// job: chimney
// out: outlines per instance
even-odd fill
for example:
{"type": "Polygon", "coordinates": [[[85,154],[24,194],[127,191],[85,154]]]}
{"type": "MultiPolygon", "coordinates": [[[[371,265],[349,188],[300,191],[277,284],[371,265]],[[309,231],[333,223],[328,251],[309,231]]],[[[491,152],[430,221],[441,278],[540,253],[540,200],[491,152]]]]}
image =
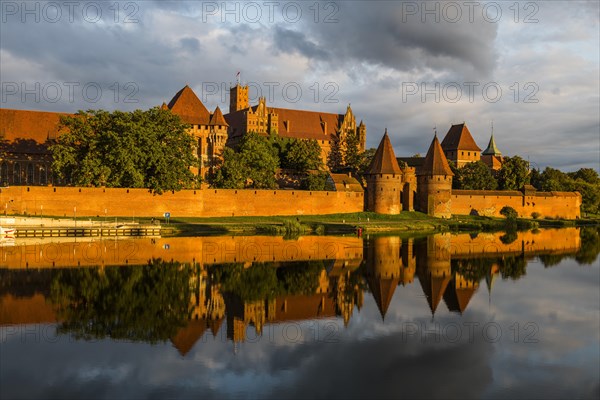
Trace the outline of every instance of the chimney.
{"type": "Polygon", "coordinates": [[[285,124],[286,126],[286,132],[288,132],[289,134],[290,130],[290,120],[286,120],[285,124]]]}
{"type": "Polygon", "coordinates": [[[326,121],[322,121],[323,129],[323,133],[326,134],[327,134],[327,123],[326,121]]]}

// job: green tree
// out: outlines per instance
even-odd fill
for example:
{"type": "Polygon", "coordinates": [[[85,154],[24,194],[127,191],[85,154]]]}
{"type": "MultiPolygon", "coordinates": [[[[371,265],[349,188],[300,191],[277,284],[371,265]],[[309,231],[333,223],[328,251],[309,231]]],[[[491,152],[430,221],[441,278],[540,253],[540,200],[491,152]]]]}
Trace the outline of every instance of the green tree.
{"type": "Polygon", "coordinates": [[[317,173],[315,174],[309,174],[301,180],[301,189],[305,190],[316,191],[320,191],[325,190],[328,173],[317,173]]]}
{"type": "Polygon", "coordinates": [[[327,163],[328,167],[334,172],[339,170],[348,169],[355,173],[359,173],[364,165],[365,159],[360,147],[361,147],[360,138],[356,131],[351,131],[343,138],[337,138],[332,144],[330,152],[328,156],[327,163]]]}
{"type": "Polygon", "coordinates": [[[275,177],[276,172],[279,166],[279,159],[277,154],[277,150],[272,144],[268,138],[259,135],[253,132],[251,132],[244,136],[236,152],[228,147],[223,154],[223,159],[213,175],[209,177],[209,181],[212,187],[221,188],[240,189],[245,188],[266,189],[277,188],[277,183],[275,177]]]}
{"type": "Polygon", "coordinates": [[[227,147],[224,150],[220,164],[216,168],[215,172],[211,175],[209,175],[208,179],[212,187],[228,189],[244,189],[248,177],[247,164],[242,160],[242,156],[231,148],[227,147]]]}
{"type": "Polygon", "coordinates": [[[290,169],[303,173],[305,173],[311,170],[320,170],[323,168],[323,164],[321,156],[321,149],[317,141],[313,139],[307,140],[293,139],[290,140],[285,152],[281,158],[281,164],[283,168],[290,169]]]}
{"type": "Polygon", "coordinates": [[[501,168],[498,173],[498,184],[500,189],[505,190],[516,190],[521,189],[524,185],[529,183],[529,163],[525,160],[518,156],[511,157],[505,157],[501,168]]]}
{"type": "Polygon", "coordinates": [[[487,165],[480,161],[475,161],[477,162],[468,163],[461,168],[456,170],[457,171],[452,182],[457,181],[457,188],[467,190],[493,190],[497,188],[497,182],[487,165]]]}
{"type": "Polygon", "coordinates": [[[52,169],[58,178],[71,185],[144,188],[148,188],[157,193],[167,190],[178,190],[196,185],[197,179],[189,168],[197,166],[197,160],[193,155],[194,140],[186,131],[187,126],[175,115],[169,111],[153,108],[146,111],[138,110],[131,112],[92,110],[79,112],[74,116],[61,117],[61,129],[65,131],[50,148],[53,159],[52,169]]]}
{"type": "Polygon", "coordinates": [[[190,299],[191,295],[190,280],[194,272],[192,268],[176,263],[153,259],[147,266],[131,266],[109,267],[104,269],[94,268],[70,269],[59,272],[52,280],[50,299],[57,310],[60,323],[58,333],[67,333],[86,340],[108,337],[112,338],[153,343],[166,340],[174,335],[178,329],[186,324],[190,316],[190,299]]]}
{"type": "Polygon", "coordinates": [[[246,187],[259,189],[263,188],[268,189],[273,188],[277,188],[275,177],[276,172],[279,167],[279,159],[275,150],[267,138],[252,132],[244,136],[239,148],[239,153],[242,161],[247,169],[249,181],[246,187]]]}
{"type": "Polygon", "coordinates": [[[600,178],[597,171],[592,168],[582,168],[575,172],[568,173],[569,176],[575,180],[580,179],[588,183],[595,184],[600,184],[600,178]]]}

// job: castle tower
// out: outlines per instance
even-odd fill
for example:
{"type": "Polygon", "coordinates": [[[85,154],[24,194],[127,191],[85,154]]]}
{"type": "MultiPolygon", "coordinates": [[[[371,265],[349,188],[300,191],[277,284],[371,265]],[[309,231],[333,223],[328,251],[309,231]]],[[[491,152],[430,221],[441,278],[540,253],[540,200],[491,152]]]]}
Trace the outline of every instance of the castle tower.
{"type": "Polygon", "coordinates": [[[230,89],[230,100],[229,113],[235,112],[241,110],[249,108],[249,101],[248,96],[249,88],[247,85],[242,87],[239,83],[234,87],[230,89]]]}
{"type": "Polygon", "coordinates": [[[374,156],[370,166],[365,175],[367,182],[367,190],[366,207],[367,211],[371,211],[382,214],[399,214],[402,207],[401,201],[402,179],[402,172],[397,161],[390,141],[386,130],[374,156]]]}
{"type": "Polygon", "coordinates": [[[401,280],[403,271],[401,252],[401,239],[398,237],[376,237],[365,242],[365,247],[364,252],[366,256],[366,276],[369,287],[383,319],[390,304],[396,288],[401,280]]]}
{"type": "Polygon", "coordinates": [[[414,244],[417,255],[417,274],[420,284],[425,295],[430,309],[433,316],[451,280],[450,243],[450,235],[439,234],[430,236],[414,244]]]}
{"type": "Polygon", "coordinates": [[[206,140],[207,144],[206,155],[203,155],[203,161],[201,167],[201,176],[205,176],[207,172],[212,171],[217,162],[224,150],[227,139],[227,133],[228,125],[219,107],[217,106],[209,121],[209,132],[206,140]]]}
{"type": "Polygon", "coordinates": [[[471,162],[474,162],[480,160],[480,154],[481,150],[477,145],[465,123],[463,122],[462,124],[452,125],[442,142],[441,146],[448,160],[452,161],[458,169],[471,162]]]}
{"type": "Polygon", "coordinates": [[[452,180],[453,174],[436,135],[435,135],[422,166],[417,172],[417,196],[418,210],[435,217],[447,218],[451,218],[451,200],[452,180]]]}
{"type": "Polygon", "coordinates": [[[360,145],[359,146],[361,152],[366,150],[366,127],[362,120],[361,120],[357,128],[357,132],[359,140],[360,145]]]}

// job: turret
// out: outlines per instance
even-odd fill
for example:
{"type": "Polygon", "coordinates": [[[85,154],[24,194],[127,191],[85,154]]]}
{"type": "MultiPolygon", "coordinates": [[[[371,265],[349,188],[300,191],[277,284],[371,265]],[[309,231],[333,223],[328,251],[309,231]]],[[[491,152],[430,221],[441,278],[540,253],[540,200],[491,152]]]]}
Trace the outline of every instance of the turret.
{"type": "Polygon", "coordinates": [[[417,257],[417,275],[433,316],[451,279],[450,244],[450,235],[440,234],[429,236],[415,244],[415,250],[417,257]]]}
{"type": "Polygon", "coordinates": [[[397,161],[390,141],[386,130],[373,159],[370,166],[365,175],[367,183],[367,192],[366,207],[367,211],[371,211],[382,214],[399,214],[402,208],[401,200],[402,182],[402,172],[397,161]]]}
{"type": "Polygon", "coordinates": [[[423,164],[417,171],[417,196],[418,210],[432,216],[444,218],[450,218],[451,214],[451,200],[452,180],[453,174],[436,135],[431,144],[423,164]]]}
{"type": "Polygon", "coordinates": [[[498,171],[502,166],[502,162],[503,158],[501,153],[497,147],[495,141],[493,131],[492,132],[489,143],[487,147],[481,154],[481,161],[485,163],[492,171],[498,171]]]}
{"type": "Polygon", "coordinates": [[[401,252],[401,239],[398,237],[377,237],[365,241],[365,246],[364,253],[366,256],[366,274],[369,287],[383,319],[390,304],[396,288],[402,278],[403,270],[401,252]]]}

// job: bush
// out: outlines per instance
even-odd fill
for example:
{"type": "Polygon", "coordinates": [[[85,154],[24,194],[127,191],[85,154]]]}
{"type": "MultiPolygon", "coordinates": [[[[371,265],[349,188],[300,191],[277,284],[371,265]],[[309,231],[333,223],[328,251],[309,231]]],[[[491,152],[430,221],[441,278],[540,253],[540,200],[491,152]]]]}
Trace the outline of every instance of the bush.
{"type": "Polygon", "coordinates": [[[500,214],[504,216],[508,219],[516,219],[518,215],[517,211],[513,208],[509,206],[505,206],[501,209],[500,214]]]}
{"type": "Polygon", "coordinates": [[[538,219],[541,215],[541,214],[537,212],[533,212],[532,211],[531,216],[534,219],[538,219]]]}

